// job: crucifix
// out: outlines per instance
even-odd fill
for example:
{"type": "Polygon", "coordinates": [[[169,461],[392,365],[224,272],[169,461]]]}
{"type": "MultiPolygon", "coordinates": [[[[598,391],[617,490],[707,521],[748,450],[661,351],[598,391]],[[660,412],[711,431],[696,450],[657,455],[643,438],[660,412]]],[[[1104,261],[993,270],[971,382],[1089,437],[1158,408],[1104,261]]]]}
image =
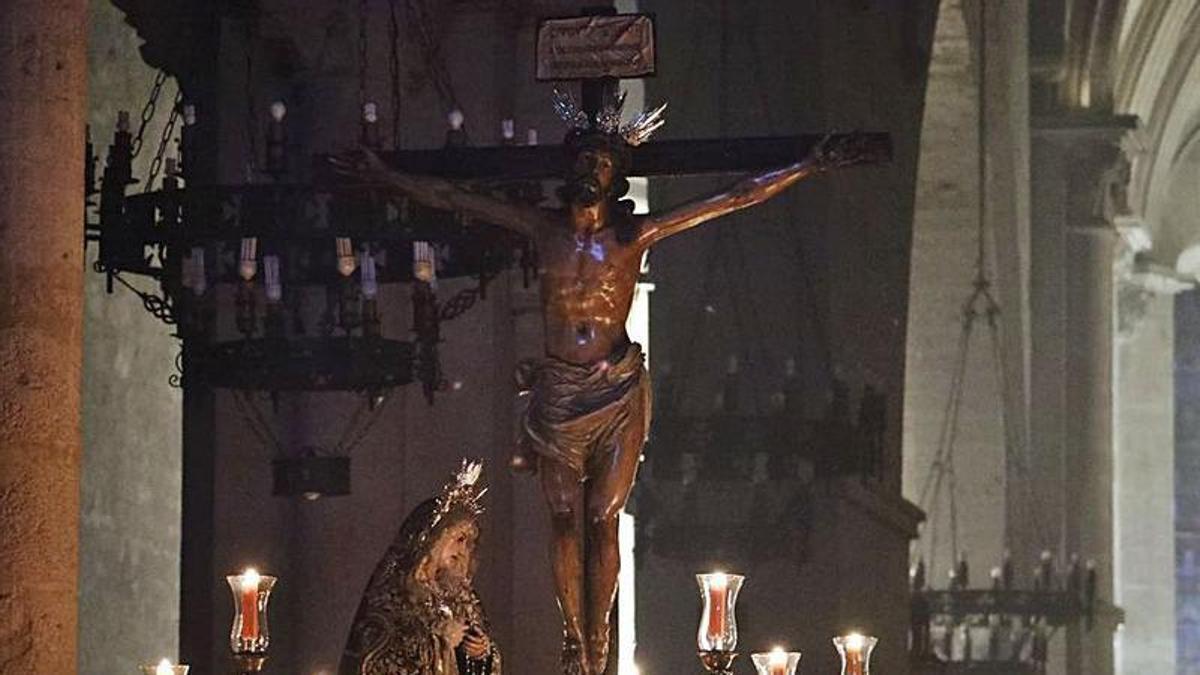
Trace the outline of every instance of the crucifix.
{"type": "Polygon", "coordinates": [[[888,134],[834,134],[750,139],[644,142],[663,122],[663,107],[623,123],[618,78],[652,75],[654,64],[653,26],[648,15],[615,15],[610,8],[580,17],[546,20],[539,26],[538,73],[542,79],[582,80],[581,106],[568,95],[558,94],[554,105],[571,128],[562,145],[489,148],[454,147],[436,151],[365,152],[334,160],[341,173],[402,194],[422,204],[510,230],[530,239],[537,251],[545,343],[545,358],[521,365],[516,376],[527,402],[513,459],[514,470],[536,472],[553,521],[551,556],[564,633],[562,668],[568,675],[600,675],[606,671],[610,636],[609,621],[619,573],[618,516],[631,491],[650,422],[650,383],[640,347],[624,331],[644,253],[658,242],[716,218],[764,202],[798,182],[844,166],[886,160],[891,154],[888,134]],[[750,174],[726,189],[663,212],[634,215],[631,201],[621,199],[628,188],[627,176],[750,174]],[[535,180],[564,179],[558,194],[562,206],[547,209],[473,188],[474,180],[535,180]]]}

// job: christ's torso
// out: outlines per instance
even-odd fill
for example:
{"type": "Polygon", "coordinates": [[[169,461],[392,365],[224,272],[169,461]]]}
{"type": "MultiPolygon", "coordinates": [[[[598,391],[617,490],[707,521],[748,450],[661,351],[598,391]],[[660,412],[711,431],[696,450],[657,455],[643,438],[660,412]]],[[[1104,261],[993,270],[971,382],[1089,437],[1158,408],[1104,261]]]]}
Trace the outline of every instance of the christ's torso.
{"type": "Polygon", "coordinates": [[[578,234],[565,225],[545,233],[539,240],[541,298],[545,320],[545,348],[548,355],[576,364],[591,364],[610,356],[628,341],[625,327],[639,275],[641,255],[631,246],[618,242],[614,231],[610,227],[591,234],[578,234]]]}

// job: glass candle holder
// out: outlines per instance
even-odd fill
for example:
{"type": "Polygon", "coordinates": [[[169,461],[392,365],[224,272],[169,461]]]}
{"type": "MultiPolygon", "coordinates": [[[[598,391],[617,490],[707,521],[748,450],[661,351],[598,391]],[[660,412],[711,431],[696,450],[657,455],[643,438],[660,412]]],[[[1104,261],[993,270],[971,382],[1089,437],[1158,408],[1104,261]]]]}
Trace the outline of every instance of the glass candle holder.
{"type": "Polygon", "coordinates": [[[268,605],[272,589],[277,580],[276,577],[258,574],[254,569],[248,569],[240,575],[228,575],[227,580],[233,597],[234,613],[230,636],[230,647],[234,655],[262,655],[266,653],[270,642],[268,618],[268,605]]]}
{"type": "Polygon", "coordinates": [[[801,656],[801,652],[788,652],[778,647],[769,652],[751,654],[751,658],[758,675],[794,675],[798,666],[801,656]]]}
{"type": "Polygon", "coordinates": [[[141,675],[187,675],[189,670],[190,666],[186,665],[172,665],[169,660],[164,658],[157,665],[141,665],[140,668],[141,675]]]}
{"type": "Polygon", "coordinates": [[[871,654],[878,641],[877,638],[856,633],[849,634],[832,639],[841,659],[842,666],[841,675],[869,675],[871,654]]]}
{"type": "Polygon", "coordinates": [[[698,649],[703,652],[734,652],[738,637],[735,609],[739,591],[744,580],[744,576],[719,572],[707,574],[697,574],[696,578],[700,589],[703,606],[697,638],[698,649]]]}

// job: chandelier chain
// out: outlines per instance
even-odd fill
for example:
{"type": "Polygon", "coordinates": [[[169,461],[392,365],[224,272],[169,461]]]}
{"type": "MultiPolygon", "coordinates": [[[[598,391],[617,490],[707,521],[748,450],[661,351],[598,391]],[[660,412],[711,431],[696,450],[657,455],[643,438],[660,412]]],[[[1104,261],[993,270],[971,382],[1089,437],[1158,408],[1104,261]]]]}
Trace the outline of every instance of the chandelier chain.
{"type": "Polygon", "coordinates": [[[161,170],[168,145],[173,137],[175,128],[182,111],[183,94],[181,88],[176,94],[167,122],[164,127],[155,155],[150,165],[146,182],[143,187],[144,192],[150,192],[161,170]]]}
{"type": "Polygon", "coordinates": [[[358,95],[359,109],[359,114],[363,114],[363,110],[368,100],[367,96],[368,78],[368,4],[367,0],[360,0],[359,9],[359,24],[358,45],[359,87],[358,95]]]}
{"type": "Polygon", "coordinates": [[[144,141],[144,136],[150,122],[155,116],[157,103],[168,75],[165,70],[158,70],[149,96],[145,105],[142,110],[138,130],[132,142],[131,157],[136,158],[141,151],[144,141]]]}
{"type": "Polygon", "coordinates": [[[348,456],[354,449],[358,447],[374,428],[382,417],[382,413],[391,396],[385,396],[381,401],[374,403],[368,398],[361,403],[341,437],[334,447],[335,454],[348,456]],[[364,414],[366,412],[366,420],[362,421],[364,414]]]}
{"type": "Polygon", "coordinates": [[[253,176],[258,164],[257,121],[256,106],[254,92],[254,73],[253,50],[255,46],[253,31],[247,26],[244,78],[244,95],[246,106],[246,137],[248,149],[248,158],[246,165],[248,180],[253,176]]]}
{"type": "Polygon", "coordinates": [[[401,74],[399,50],[400,28],[398,0],[389,0],[389,73],[391,81],[392,144],[394,149],[400,149],[401,111],[401,74]]]}

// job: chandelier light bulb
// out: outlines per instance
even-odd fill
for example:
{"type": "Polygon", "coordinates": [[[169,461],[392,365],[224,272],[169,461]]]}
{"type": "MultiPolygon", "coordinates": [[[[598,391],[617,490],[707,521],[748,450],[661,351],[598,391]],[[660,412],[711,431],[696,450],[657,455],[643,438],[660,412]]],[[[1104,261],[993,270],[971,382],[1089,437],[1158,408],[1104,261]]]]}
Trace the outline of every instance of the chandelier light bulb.
{"type": "Polygon", "coordinates": [[[202,296],[206,290],[207,284],[205,265],[205,248],[197,246],[192,248],[190,257],[184,260],[185,267],[183,271],[184,285],[191,288],[195,296],[202,296]]]}
{"type": "Polygon", "coordinates": [[[539,143],[538,129],[534,128],[529,128],[527,131],[527,145],[532,146],[537,146],[539,143]]]}
{"type": "Polygon", "coordinates": [[[501,121],[502,137],[506,140],[512,140],[515,135],[515,123],[513,119],[505,119],[501,121]]]}
{"type": "Polygon", "coordinates": [[[270,106],[269,111],[272,118],[277,123],[282,122],[287,113],[287,107],[283,101],[275,101],[270,106]]]}
{"type": "MultiPolygon", "coordinates": [[[[282,288],[279,271],[280,267],[279,257],[275,255],[264,255],[263,260],[265,292],[268,302],[279,302],[282,298],[282,288]]],[[[247,575],[255,571],[251,569],[247,571],[247,575]]]]}
{"type": "Polygon", "coordinates": [[[374,299],[378,293],[378,288],[375,259],[373,255],[368,251],[364,250],[360,254],[359,264],[361,272],[360,284],[363,297],[367,299],[374,299]]]}
{"type": "Polygon", "coordinates": [[[448,123],[452,130],[457,131],[461,130],[465,122],[465,115],[460,109],[456,108],[448,112],[447,119],[448,123]]]}
{"type": "Polygon", "coordinates": [[[241,239],[241,248],[239,266],[239,275],[245,281],[250,281],[256,276],[257,270],[257,238],[251,237],[241,239]]]}
{"type": "Polygon", "coordinates": [[[352,245],[351,239],[347,237],[337,237],[335,240],[335,246],[337,262],[337,271],[344,277],[348,277],[353,274],[356,268],[356,260],[352,245]]]}
{"type": "Polygon", "coordinates": [[[363,119],[368,123],[373,124],[378,121],[378,113],[377,104],[374,102],[366,102],[363,106],[363,119]]]}
{"type": "Polygon", "coordinates": [[[429,242],[421,241],[417,241],[413,243],[413,274],[415,278],[422,282],[431,283],[436,279],[436,268],[435,251],[433,247],[429,242]]]}

